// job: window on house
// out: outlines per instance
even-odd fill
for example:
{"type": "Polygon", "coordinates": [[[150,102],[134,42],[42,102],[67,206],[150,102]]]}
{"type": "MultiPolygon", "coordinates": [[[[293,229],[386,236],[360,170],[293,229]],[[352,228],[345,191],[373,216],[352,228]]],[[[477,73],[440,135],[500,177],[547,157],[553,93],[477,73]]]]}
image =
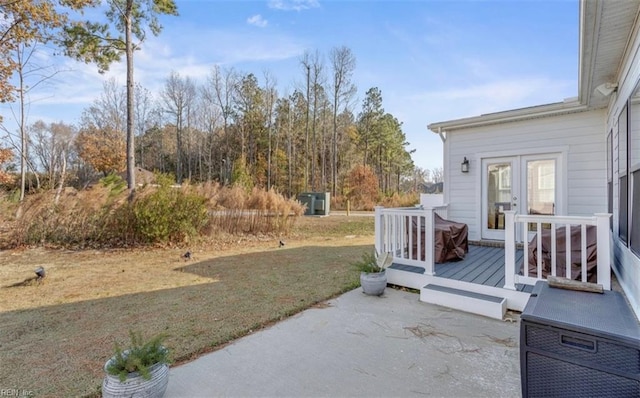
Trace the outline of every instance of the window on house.
{"type": "Polygon", "coordinates": [[[628,202],[630,205],[631,218],[630,216],[630,228],[629,245],[631,249],[636,255],[640,256],[640,98],[636,89],[636,93],[629,99],[629,118],[628,141],[629,145],[628,152],[628,164],[630,177],[629,196],[628,202]]]}
{"type": "Polygon", "coordinates": [[[624,244],[628,244],[628,188],[628,154],[627,150],[628,146],[628,115],[626,104],[618,118],[618,155],[619,189],[618,235],[620,239],[624,244]]]}

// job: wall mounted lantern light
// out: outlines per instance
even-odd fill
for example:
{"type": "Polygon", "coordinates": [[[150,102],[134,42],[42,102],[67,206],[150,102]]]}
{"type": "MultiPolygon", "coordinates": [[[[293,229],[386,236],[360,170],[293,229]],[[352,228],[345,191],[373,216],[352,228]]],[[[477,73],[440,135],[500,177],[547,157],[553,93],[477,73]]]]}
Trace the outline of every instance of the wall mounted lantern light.
{"type": "Polygon", "coordinates": [[[462,163],[461,164],[461,171],[464,173],[468,173],[469,171],[469,161],[465,156],[464,159],[462,163]]]}

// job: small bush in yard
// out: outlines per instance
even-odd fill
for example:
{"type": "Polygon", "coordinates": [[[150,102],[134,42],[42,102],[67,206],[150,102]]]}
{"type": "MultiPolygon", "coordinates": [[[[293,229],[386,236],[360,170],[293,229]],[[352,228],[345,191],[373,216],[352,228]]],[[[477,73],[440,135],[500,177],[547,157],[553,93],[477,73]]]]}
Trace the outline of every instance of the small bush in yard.
{"type": "Polygon", "coordinates": [[[142,240],[150,243],[159,242],[166,242],[170,240],[183,240],[188,237],[197,235],[208,222],[208,213],[205,205],[206,199],[196,194],[184,191],[178,188],[172,188],[170,184],[171,180],[164,178],[158,178],[160,185],[156,191],[150,194],[140,196],[132,203],[135,220],[136,232],[142,240]]]}

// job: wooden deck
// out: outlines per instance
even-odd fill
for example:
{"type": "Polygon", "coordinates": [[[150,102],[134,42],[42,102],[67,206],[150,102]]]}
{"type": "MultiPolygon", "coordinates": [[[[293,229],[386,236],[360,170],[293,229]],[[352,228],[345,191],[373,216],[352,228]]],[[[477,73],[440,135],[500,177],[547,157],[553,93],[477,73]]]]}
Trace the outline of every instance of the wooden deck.
{"type": "MultiPolygon", "coordinates": [[[[469,245],[469,251],[464,260],[435,264],[435,275],[439,277],[473,283],[502,288],[505,282],[505,257],[504,248],[498,247],[493,247],[469,245]]],[[[391,268],[412,272],[420,273],[424,273],[424,268],[398,264],[393,264],[391,268]]],[[[523,262],[523,250],[516,250],[516,259],[517,269],[520,268],[523,262]]],[[[516,286],[517,290],[527,292],[531,292],[533,286],[520,284],[516,286]]]]}

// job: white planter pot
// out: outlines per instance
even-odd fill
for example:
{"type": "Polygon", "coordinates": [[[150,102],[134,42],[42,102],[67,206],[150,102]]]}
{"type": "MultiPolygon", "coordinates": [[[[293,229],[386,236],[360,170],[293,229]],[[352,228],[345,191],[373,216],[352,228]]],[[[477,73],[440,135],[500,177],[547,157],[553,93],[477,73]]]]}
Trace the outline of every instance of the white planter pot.
{"type": "MultiPolygon", "coordinates": [[[[117,376],[107,374],[103,380],[102,391],[102,396],[106,398],[124,397],[153,398],[161,398],[164,394],[168,385],[169,367],[167,364],[155,364],[149,368],[151,376],[150,380],[145,380],[139,373],[129,373],[125,382],[121,382],[117,376]]],[[[113,359],[112,357],[105,365],[105,372],[108,365],[113,359]]]]}

